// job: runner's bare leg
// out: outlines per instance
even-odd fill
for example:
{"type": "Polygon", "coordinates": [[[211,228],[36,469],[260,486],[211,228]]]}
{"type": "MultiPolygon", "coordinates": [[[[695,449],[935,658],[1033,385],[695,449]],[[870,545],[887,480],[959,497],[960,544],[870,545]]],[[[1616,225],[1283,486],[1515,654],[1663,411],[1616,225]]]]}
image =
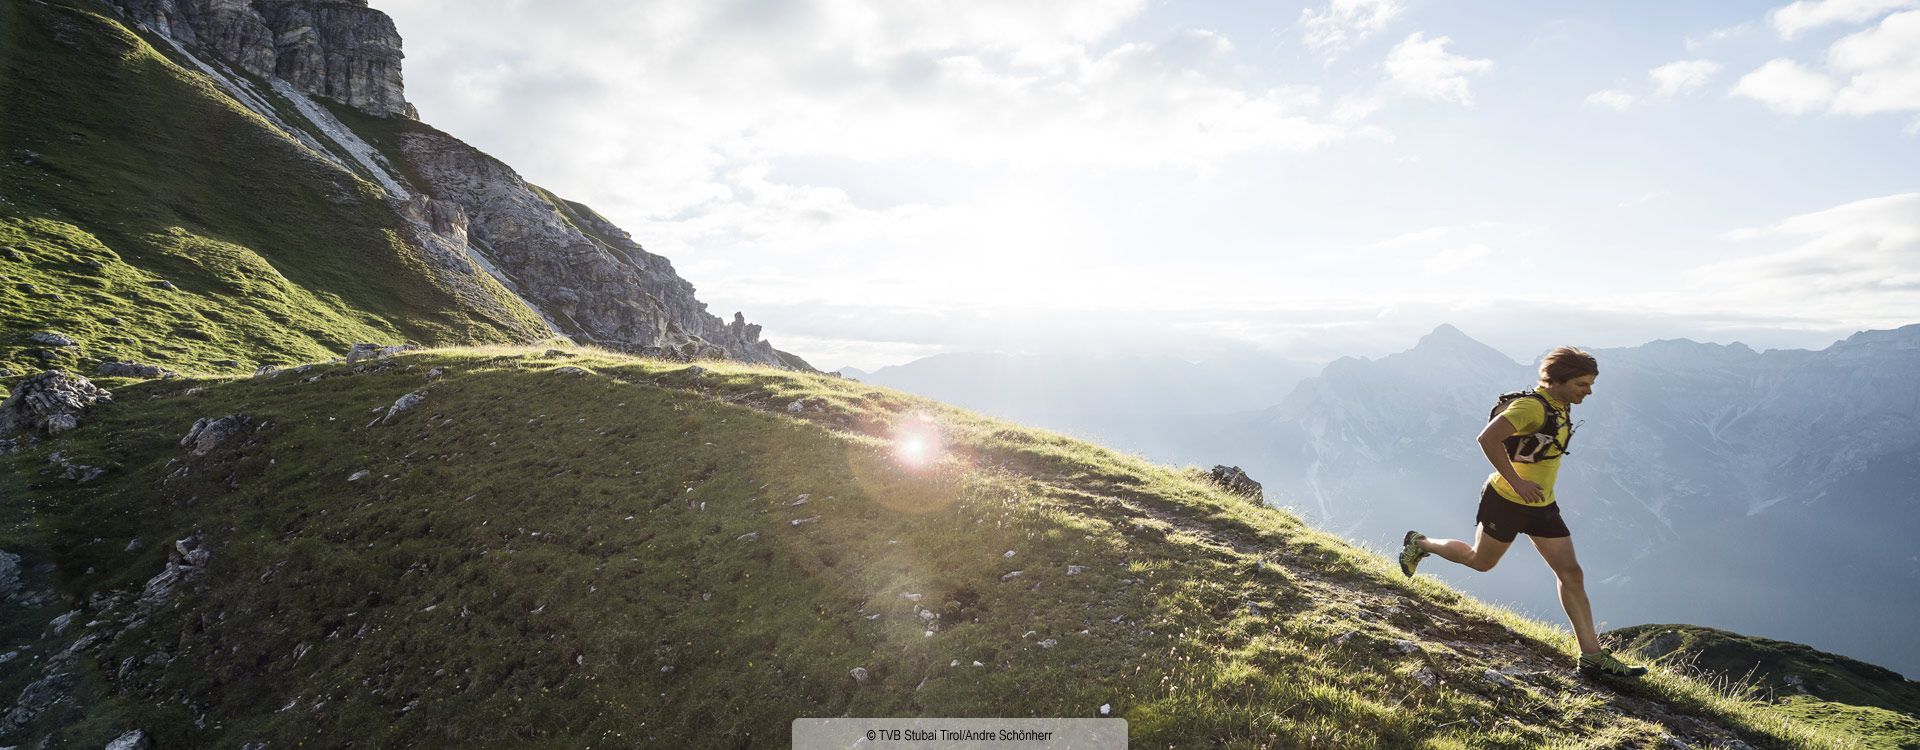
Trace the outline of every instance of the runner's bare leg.
{"type": "Polygon", "coordinates": [[[1595,653],[1601,650],[1597,636],[1590,602],[1584,587],[1584,573],[1576,558],[1571,537],[1553,538],[1536,538],[1532,539],[1534,545],[1558,578],[1559,596],[1570,621],[1583,654],[1595,653]]]}
{"type": "Polygon", "coordinates": [[[1511,546],[1510,542],[1503,542],[1488,535],[1483,526],[1476,528],[1476,539],[1472,545],[1460,540],[1427,538],[1419,542],[1420,548],[1448,560],[1484,572],[1492,569],[1511,546]]]}

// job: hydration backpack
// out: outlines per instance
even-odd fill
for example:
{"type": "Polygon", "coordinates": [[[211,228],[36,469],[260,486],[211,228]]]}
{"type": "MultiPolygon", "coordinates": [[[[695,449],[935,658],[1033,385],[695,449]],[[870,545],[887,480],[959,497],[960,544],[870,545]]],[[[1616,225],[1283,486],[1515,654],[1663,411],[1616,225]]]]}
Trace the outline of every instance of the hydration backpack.
{"type": "Polygon", "coordinates": [[[1518,434],[1511,436],[1504,441],[1505,450],[1511,461],[1518,463],[1534,463],[1558,458],[1570,452],[1568,448],[1575,426],[1570,425],[1567,442],[1563,443],[1557,439],[1559,429],[1565,418],[1547,399],[1536,391],[1511,391],[1501,395],[1489,415],[1489,420],[1497,417],[1515,401],[1524,398],[1532,398],[1540,401],[1545,414],[1544,421],[1538,430],[1531,434],[1518,434]]]}

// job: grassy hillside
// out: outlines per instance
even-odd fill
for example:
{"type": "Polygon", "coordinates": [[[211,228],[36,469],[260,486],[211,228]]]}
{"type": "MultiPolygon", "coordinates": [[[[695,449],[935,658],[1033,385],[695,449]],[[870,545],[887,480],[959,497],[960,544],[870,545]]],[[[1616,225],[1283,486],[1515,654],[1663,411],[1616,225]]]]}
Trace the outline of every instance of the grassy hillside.
{"type": "Polygon", "coordinates": [[[527,341],[545,331],[534,314],[484,276],[480,284],[494,298],[475,305],[437,283],[420,251],[403,240],[405,228],[372,184],[321,159],[267,122],[221,95],[204,75],[184,69],[92,3],[10,2],[0,6],[0,251],[0,369],[0,378],[53,365],[90,372],[100,360],[131,359],[202,372],[248,370],[261,363],[314,360],[343,350],[354,341],[409,341],[444,344],[527,341]],[[77,346],[45,346],[29,339],[45,330],[76,340],[77,346]]]}
{"type": "Polygon", "coordinates": [[[37,623],[75,607],[72,629],[40,641],[0,683],[0,695],[18,694],[61,649],[76,652],[75,704],[52,709],[10,742],[96,743],[137,726],[166,746],[493,745],[512,741],[547,747],[665,745],[784,746],[792,717],[942,715],[1126,717],[1137,747],[1620,747],[1739,738],[1758,747],[1870,747],[1842,734],[1792,726],[1766,704],[1723,699],[1698,681],[1663,671],[1639,686],[1594,683],[1572,673],[1569,634],[1478,603],[1424,578],[1406,582],[1381,559],[1209,485],[1200,476],[851,381],[740,366],[679,364],[595,353],[576,358],[505,349],[434,351],[256,378],[113,381],[115,403],[95,407],[80,429],[18,453],[0,485],[10,503],[0,548],[26,552],[32,586],[56,585],[65,602],[23,613],[37,623]],[[173,541],[197,537],[212,556],[164,605],[136,619],[142,587],[165,567],[173,541]],[[180,445],[195,419],[245,413],[245,430],[201,456],[180,445]],[[62,478],[61,461],[106,469],[90,482],[62,478]],[[425,390],[419,406],[382,421],[399,396],[425,390]]]}
{"type": "Polygon", "coordinates": [[[1909,749],[1920,748],[1920,684],[1884,668],[1796,643],[1755,637],[1692,625],[1642,625],[1613,631],[1623,647],[1668,664],[1673,669],[1727,686],[1728,691],[1777,703],[1779,711],[1809,725],[1820,725],[1866,737],[1885,738],[1872,746],[1909,749]]]}

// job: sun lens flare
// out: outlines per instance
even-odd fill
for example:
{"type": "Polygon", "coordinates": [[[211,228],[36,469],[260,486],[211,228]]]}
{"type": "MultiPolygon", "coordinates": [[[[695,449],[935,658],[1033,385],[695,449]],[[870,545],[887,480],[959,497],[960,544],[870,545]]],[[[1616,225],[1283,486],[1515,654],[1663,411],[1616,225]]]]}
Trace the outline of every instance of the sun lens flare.
{"type": "Polygon", "coordinates": [[[893,439],[895,456],[898,461],[911,468],[923,468],[934,464],[943,452],[937,427],[929,415],[920,413],[907,423],[896,428],[893,439]]]}

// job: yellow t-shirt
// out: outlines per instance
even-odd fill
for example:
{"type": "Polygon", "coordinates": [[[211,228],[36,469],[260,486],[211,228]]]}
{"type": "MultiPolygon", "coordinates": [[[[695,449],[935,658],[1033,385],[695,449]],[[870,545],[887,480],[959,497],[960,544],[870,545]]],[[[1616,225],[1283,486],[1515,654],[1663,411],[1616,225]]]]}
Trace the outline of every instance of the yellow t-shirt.
{"type": "MultiPolygon", "coordinates": [[[[1514,462],[1513,466],[1521,479],[1535,483],[1542,488],[1544,501],[1536,504],[1524,500],[1498,471],[1492,473],[1488,481],[1500,496],[1515,503],[1535,507],[1541,507],[1555,502],[1554,483],[1560,463],[1559,456],[1533,463],[1514,462]]],[[[1538,431],[1545,423],[1546,413],[1541,401],[1533,398],[1514,399],[1501,414],[1514,428],[1516,435],[1527,435],[1538,431]]],[[[1536,387],[1536,391],[1551,403],[1560,416],[1556,438],[1563,446],[1571,437],[1571,419],[1565,403],[1555,398],[1544,389],[1536,387]]]]}

